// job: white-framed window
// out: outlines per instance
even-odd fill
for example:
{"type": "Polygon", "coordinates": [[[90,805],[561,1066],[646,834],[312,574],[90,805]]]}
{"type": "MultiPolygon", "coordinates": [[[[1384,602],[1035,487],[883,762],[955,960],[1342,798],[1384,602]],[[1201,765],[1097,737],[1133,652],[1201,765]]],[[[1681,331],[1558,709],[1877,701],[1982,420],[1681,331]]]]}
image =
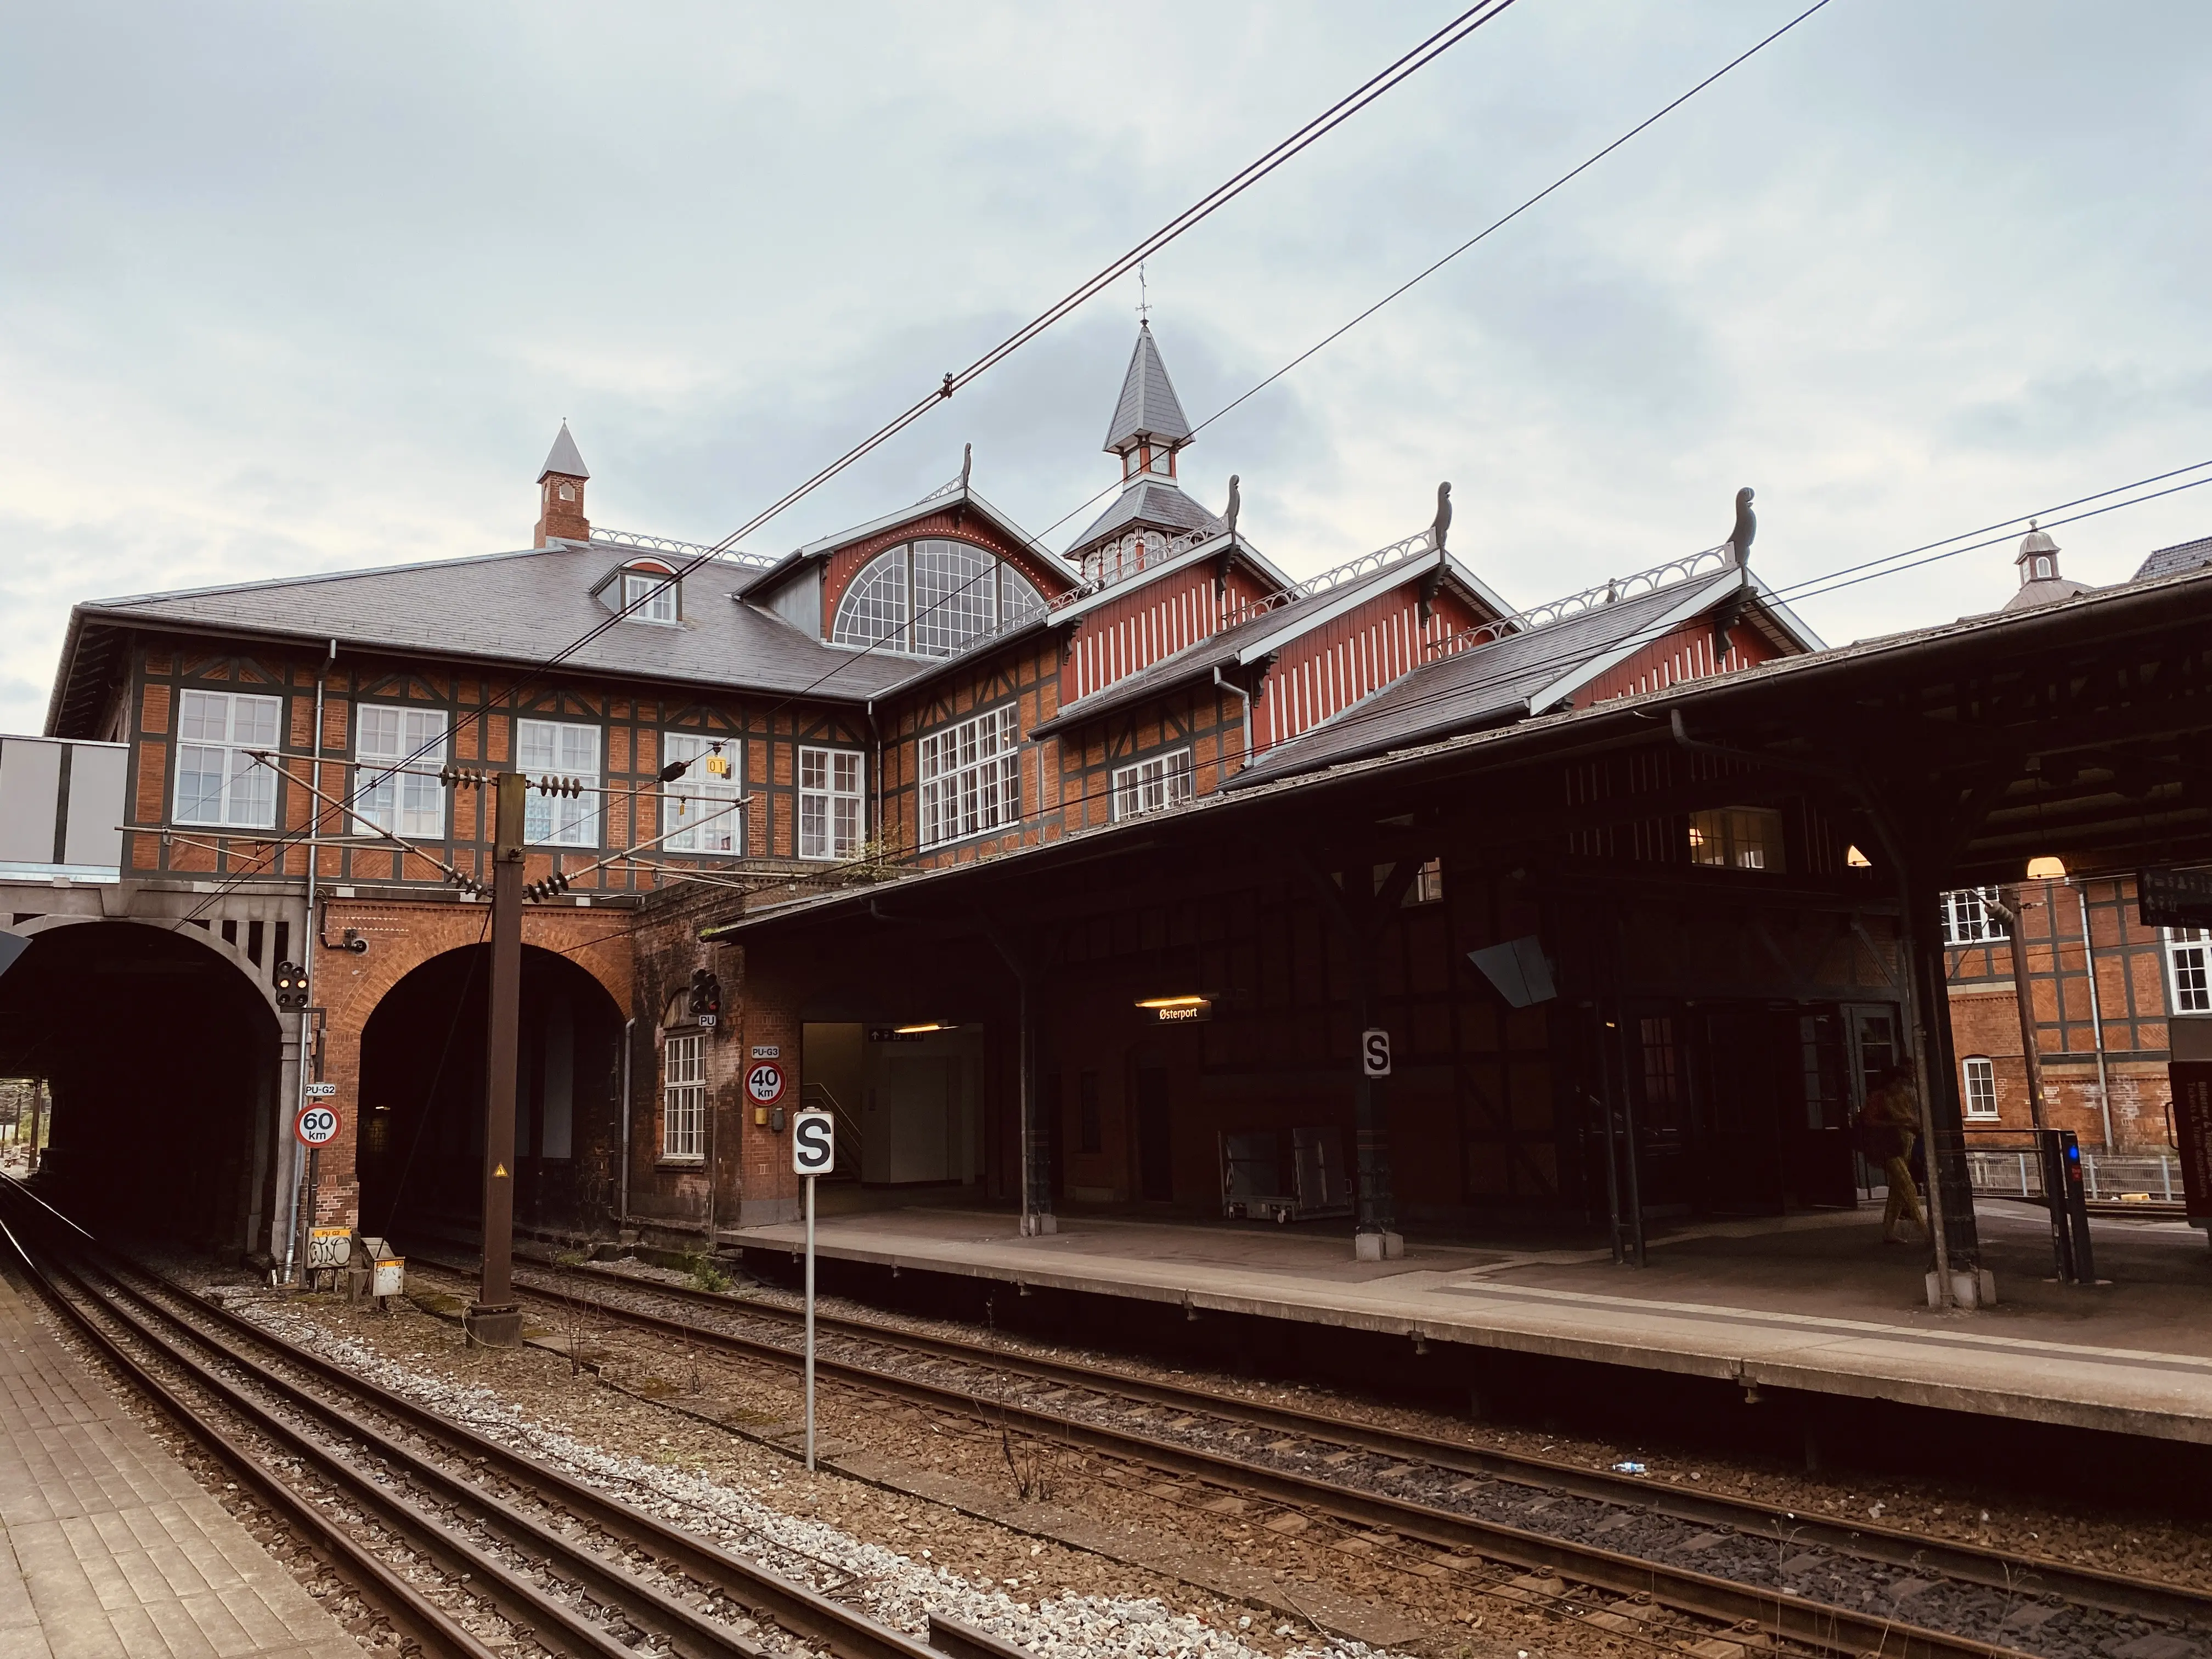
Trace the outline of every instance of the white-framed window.
{"type": "Polygon", "coordinates": [[[690,762],[690,769],[681,777],[662,786],[664,848],[675,852],[735,854],[742,850],[742,810],[735,806],[741,795],[741,744],[738,738],[719,739],[700,733],[670,732],[662,737],[665,763],[690,762]]]}
{"type": "Polygon", "coordinates": [[[279,744],[283,699],[278,697],[187,690],[181,693],[174,817],[179,823],[268,829],[276,824],[276,772],[246,752],[251,749],[276,750],[279,744]]]}
{"type": "Polygon", "coordinates": [[[410,838],[442,840],[447,833],[447,788],[434,774],[447,759],[447,715],[446,710],[363,703],[358,710],[356,747],[355,809],[358,815],[389,832],[410,838]]]}
{"type": "Polygon", "coordinates": [[[2166,946],[2171,977],[2172,1012],[2181,1013],[2212,1012],[2212,928],[2172,928],[2166,930],[2166,946]]]}
{"type": "Polygon", "coordinates": [[[798,855],[802,858],[826,860],[851,858],[859,851],[864,831],[862,756],[853,750],[803,748],[799,751],[799,811],[798,855]]]}
{"type": "Polygon", "coordinates": [[[1188,802],[1193,798],[1194,787],[1191,751],[1186,748],[1114,770],[1112,776],[1112,811],[1115,821],[1188,802]]]}
{"type": "Polygon", "coordinates": [[[1783,815],[1773,809],[1738,807],[1708,810],[1690,814],[1689,844],[1693,864],[1731,868],[1780,872],[1785,868],[1783,815]]]}
{"type": "Polygon", "coordinates": [[[920,744],[920,846],[927,847],[1017,823],[1021,817],[1018,708],[1010,703],[923,737],[920,744]]]}
{"type": "Polygon", "coordinates": [[[985,634],[1042,611],[1044,601],[1035,587],[1017,569],[970,543],[931,538],[906,544],[878,556],[854,578],[840,601],[830,634],[834,643],[940,657],[953,655],[985,634]]]}
{"type": "Polygon", "coordinates": [[[663,1060],[664,1078],[663,1158],[672,1159],[698,1159],[705,1155],[705,1084],[703,1035],[670,1035],[665,1040],[663,1060]]]}
{"type": "Polygon", "coordinates": [[[1998,888],[1989,886],[1951,890],[1941,895],[1941,912],[1945,943],[1953,945],[1967,945],[2008,939],[2008,930],[1996,907],[2002,898],[1998,888]]]}
{"type": "Polygon", "coordinates": [[[1963,1106],[1964,1115],[1966,1119],[1994,1120],[1999,1115],[1993,1062],[1986,1057],[1971,1056],[1962,1060],[1963,1106]]]}
{"type": "Polygon", "coordinates": [[[599,730],[596,726],[525,720],[517,721],[518,768],[535,779],[548,776],[580,778],[586,787],[586,793],[574,796],[544,793],[533,787],[526,799],[525,840],[532,844],[581,847],[597,847],[605,801],[599,786],[599,730]]]}
{"type": "Polygon", "coordinates": [[[680,623],[678,584],[672,578],[658,574],[631,571],[624,573],[622,582],[622,604],[626,619],[674,626],[680,623]]]}

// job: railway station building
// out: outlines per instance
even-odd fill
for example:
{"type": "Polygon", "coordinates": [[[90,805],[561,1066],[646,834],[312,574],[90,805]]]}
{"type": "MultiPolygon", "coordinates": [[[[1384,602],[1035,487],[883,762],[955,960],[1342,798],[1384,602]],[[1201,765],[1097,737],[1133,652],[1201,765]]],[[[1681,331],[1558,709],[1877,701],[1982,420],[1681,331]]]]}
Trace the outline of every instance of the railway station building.
{"type": "MultiPolygon", "coordinates": [[[[0,983],[0,1073],[45,1078],[53,1103],[46,1180],[139,1226],[282,1262],[306,1219],[374,1231],[473,1219],[480,1185],[489,795],[474,774],[515,769],[562,784],[531,798],[517,1217],[540,1233],[719,1243],[794,1212],[787,1114],[808,1103],[837,1115],[844,1203],[988,1203],[1033,1234],[1073,1210],[1310,1221],[1372,1258],[1395,1254],[1406,1228],[1598,1227],[1629,1249],[1646,1219],[1850,1206],[1868,1191],[1846,1126],[1874,1075],[1917,1064],[1940,1133],[1957,1134],[1994,1042],[1966,1011],[2003,953],[1959,928],[1961,890],[2016,889],[2033,859],[2056,858],[2110,907],[2118,872],[2212,856],[2201,779],[2180,752],[2198,732],[2212,575],[2194,568],[1831,650],[1761,580],[1747,500],[1728,541],[1539,604],[1438,504],[1429,526],[1300,581],[1182,483],[1191,429],[1148,325],[1139,331],[1104,439],[1120,488],[1065,554],[1045,550],[961,474],[925,499],[770,559],[594,526],[585,460],[564,426],[542,469],[532,546],[485,556],[84,603],[72,614],[44,733],[0,750],[12,929],[29,945],[0,983]],[[335,1107],[343,1128],[307,1165],[289,1125],[310,1098],[335,1107]],[[1388,1074],[1366,1076],[1367,1032],[1386,1035],[1388,1074]]],[[[1938,1160],[1953,1265],[1974,1269],[1974,1217],[1955,1143],[1938,1160]]],[[[2058,1003],[2055,1078],[2079,1041],[2058,1003]]],[[[2129,1054],[2149,1062],[2161,1040],[2147,1016],[2129,1054]]]]}

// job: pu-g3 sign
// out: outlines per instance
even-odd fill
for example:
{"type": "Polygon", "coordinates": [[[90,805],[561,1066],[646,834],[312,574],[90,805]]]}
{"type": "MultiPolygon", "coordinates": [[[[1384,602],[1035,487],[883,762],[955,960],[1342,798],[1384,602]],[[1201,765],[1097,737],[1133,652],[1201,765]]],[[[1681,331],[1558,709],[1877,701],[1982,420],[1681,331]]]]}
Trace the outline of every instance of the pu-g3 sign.
{"type": "Polygon", "coordinates": [[[812,1177],[831,1174],[835,1162],[835,1128],[833,1115],[822,1111],[801,1111],[793,1120],[793,1167],[799,1176],[812,1177]]]}

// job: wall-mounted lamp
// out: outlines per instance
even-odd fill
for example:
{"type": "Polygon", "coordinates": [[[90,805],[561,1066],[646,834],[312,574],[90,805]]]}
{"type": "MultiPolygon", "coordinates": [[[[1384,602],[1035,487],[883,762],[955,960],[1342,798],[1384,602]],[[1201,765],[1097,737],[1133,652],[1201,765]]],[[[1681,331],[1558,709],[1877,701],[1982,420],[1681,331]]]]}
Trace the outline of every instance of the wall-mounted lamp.
{"type": "Polygon", "coordinates": [[[1179,1007],[1193,1007],[1203,1005],[1207,1000],[1203,996],[1197,994],[1183,994],[1140,1000],[1134,1005],[1138,1007],[1151,1010],[1179,1007]]]}
{"type": "Polygon", "coordinates": [[[925,1034],[956,1029],[950,1022],[931,1021],[900,1025],[893,1028],[896,1034],[903,1036],[925,1034]]]}
{"type": "Polygon", "coordinates": [[[2045,855],[2031,859],[2027,863],[2026,873],[2029,879],[2063,880],[2067,875],[2067,869],[2062,859],[2057,856],[2045,855]]]}

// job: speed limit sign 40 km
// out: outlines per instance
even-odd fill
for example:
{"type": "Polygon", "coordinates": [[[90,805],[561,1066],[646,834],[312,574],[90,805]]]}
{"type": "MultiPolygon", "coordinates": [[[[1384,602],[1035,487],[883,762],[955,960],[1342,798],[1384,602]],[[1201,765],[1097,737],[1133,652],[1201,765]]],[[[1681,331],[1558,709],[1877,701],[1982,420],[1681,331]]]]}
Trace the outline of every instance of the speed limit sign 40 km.
{"type": "Polygon", "coordinates": [[[295,1133],[300,1141],[311,1149],[319,1148],[328,1144],[337,1137],[340,1128],[340,1118],[335,1109],[326,1104],[317,1103],[307,1105],[295,1116],[295,1133]]]}
{"type": "Polygon", "coordinates": [[[769,1060],[753,1063],[746,1073],[745,1086],[748,1097],[755,1106],[772,1107],[782,1098],[787,1086],[785,1075],[780,1066],[769,1060]]]}

